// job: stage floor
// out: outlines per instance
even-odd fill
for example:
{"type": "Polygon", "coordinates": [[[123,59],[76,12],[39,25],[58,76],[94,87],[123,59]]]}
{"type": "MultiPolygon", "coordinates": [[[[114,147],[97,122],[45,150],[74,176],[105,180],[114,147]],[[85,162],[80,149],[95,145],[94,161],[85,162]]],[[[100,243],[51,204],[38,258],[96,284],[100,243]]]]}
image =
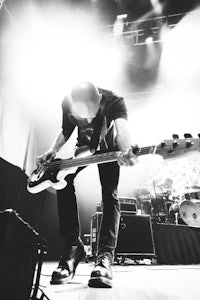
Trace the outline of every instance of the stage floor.
{"type": "Polygon", "coordinates": [[[94,264],[93,262],[86,263],[86,262],[81,263],[77,268],[76,273],[71,283],[60,285],[50,285],[49,281],[50,281],[52,271],[57,267],[58,263],[56,262],[43,262],[42,271],[40,279],[40,291],[38,291],[38,299],[43,295],[43,299],[58,300],[195,300],[200,299],[200,265],[156,265],[148,264],[138,265],[130,264],[113,266],[113,288],[106,289],[88,288],[88,282],[94,264]]]}

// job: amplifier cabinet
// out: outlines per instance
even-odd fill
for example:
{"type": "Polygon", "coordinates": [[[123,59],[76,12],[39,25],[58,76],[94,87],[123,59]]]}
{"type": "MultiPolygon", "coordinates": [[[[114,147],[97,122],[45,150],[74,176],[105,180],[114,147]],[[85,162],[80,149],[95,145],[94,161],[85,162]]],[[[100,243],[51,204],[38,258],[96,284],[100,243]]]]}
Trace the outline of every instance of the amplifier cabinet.
{"type": "Polygon", "coordinates": [[[155,250],[152,230],[151,217],[148,215],[136,215],[124,213],[122,215],[121,213],[118,241],[115,253],[116,253],[116,256],[121,256],[150,257],[155,257],[155,250]]]}
{"type": "MultiPolygon", "coordinates": [[[[115,253],[116,256],[122,256],[133,257],[131,256],[140,257],[155,257],[155,250],[152,230],[151,217],[148,215],[137,215],[130,213],[125,213],[121,212],[119,232],[117,245],[115,253]]],[[[102,214],[101,212],[96,212],[98,213],[93,214],[91,222],[91,242],[92,254],[94,258],[97,253],[99,233],[99,230],[101,222],[102,214]]]]}
{"type": "Polygon", "coordinates": [[[155,243],[155,247],[158,264],[171,265],[177,265],[200,264],[200,228],[194,228],[187,225],[163,224],[153,224],[153,230],[155,243]]]}
{"type": "Polygon", "coordinates": [[[130,198],[120,197],[119,199],[121,212],[124,213],[130,213],[137,214],[137,202],[135,198],[130,198]]]}

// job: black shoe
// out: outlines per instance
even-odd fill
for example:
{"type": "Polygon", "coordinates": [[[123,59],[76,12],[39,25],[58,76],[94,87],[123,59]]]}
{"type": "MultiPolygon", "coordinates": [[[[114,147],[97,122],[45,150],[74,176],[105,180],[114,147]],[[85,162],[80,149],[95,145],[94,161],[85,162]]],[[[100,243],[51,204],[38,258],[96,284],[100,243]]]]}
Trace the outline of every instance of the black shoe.
{"type": "Polygon", "coordinates": [[[90,279],[88,285],[90,286],[88,287],[103,288],[111,288],[112,286],[112,277],[113,279],[111,267],[112,263],[112,256],[110,253],[106,252],[101,254],[97,257],[97,261],[96,263],[93,271],[92,271],[90,279]]]}
{"type": "Polygon", "coordinates": [[[75,274],[76,269],[80,261],[84,259],[86,255],[82,241],[81,242],[80,238],[77,246],[71,246],[68,250],[64,249],[64,254],[62,255],[57,269],[52,273],[52,277],[50,283],[53,284],[61,284],[69,282],[74,276],[75,274]]]}

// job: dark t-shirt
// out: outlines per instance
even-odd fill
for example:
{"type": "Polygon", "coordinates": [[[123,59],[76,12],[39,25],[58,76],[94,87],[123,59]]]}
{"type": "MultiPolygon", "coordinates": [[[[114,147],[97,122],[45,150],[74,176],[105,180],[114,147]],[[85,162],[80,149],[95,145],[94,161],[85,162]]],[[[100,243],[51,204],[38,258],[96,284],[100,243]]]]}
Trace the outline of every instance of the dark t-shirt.
{"type": "MultiPolygon", "coordinates": [[[[99,142],[99,150],[108,150],[116,148],[115,141],[115,133],[113,121],[119,118],[127,119],[127,109],[123,98],[116,95],[113,92],[99,88],[98,89],[102,96],[101,105],[100,107],[102,118],[101,132],[99,142]]],[[[62,125],[63,134],[68,138],[72,133],[76,126],[78,127],[78,131],[77,146],[87,146],[91,147],[91,138],[93,134],[95,123],[98,120],[96,116],[89,125],[85,118],[76,118],[72,115],[68,96],[66,96],[62,103],[63,116],[62,125]]]]}

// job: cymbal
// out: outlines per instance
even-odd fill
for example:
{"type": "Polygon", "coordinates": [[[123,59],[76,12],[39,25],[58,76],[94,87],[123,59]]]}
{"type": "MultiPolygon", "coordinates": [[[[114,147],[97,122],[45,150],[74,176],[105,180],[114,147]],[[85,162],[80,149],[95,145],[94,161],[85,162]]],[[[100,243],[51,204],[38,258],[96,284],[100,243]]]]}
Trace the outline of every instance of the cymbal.
{"type": "Polygon", "coordinates": [[[200,200],[193,199],[191,200],[185,200],[181,202],[179,206],[179,210],[180,216],[186,224],[192,227],[200,228],[200,200]]]}
{"type": "Polygon", "coordinates": [[[191,188],[200,190],[200,186],[196,185],[192,185],[191,188]]]}
{"type": "Polygon", "coordinates": [[[200,188],[198,189],[194,188],[196,189],[192,188],[194,189],[190,188],[192,189],[187,189],[185,190],[185,194],[196,193],[199,191],[200,193],[200,188]]]}

